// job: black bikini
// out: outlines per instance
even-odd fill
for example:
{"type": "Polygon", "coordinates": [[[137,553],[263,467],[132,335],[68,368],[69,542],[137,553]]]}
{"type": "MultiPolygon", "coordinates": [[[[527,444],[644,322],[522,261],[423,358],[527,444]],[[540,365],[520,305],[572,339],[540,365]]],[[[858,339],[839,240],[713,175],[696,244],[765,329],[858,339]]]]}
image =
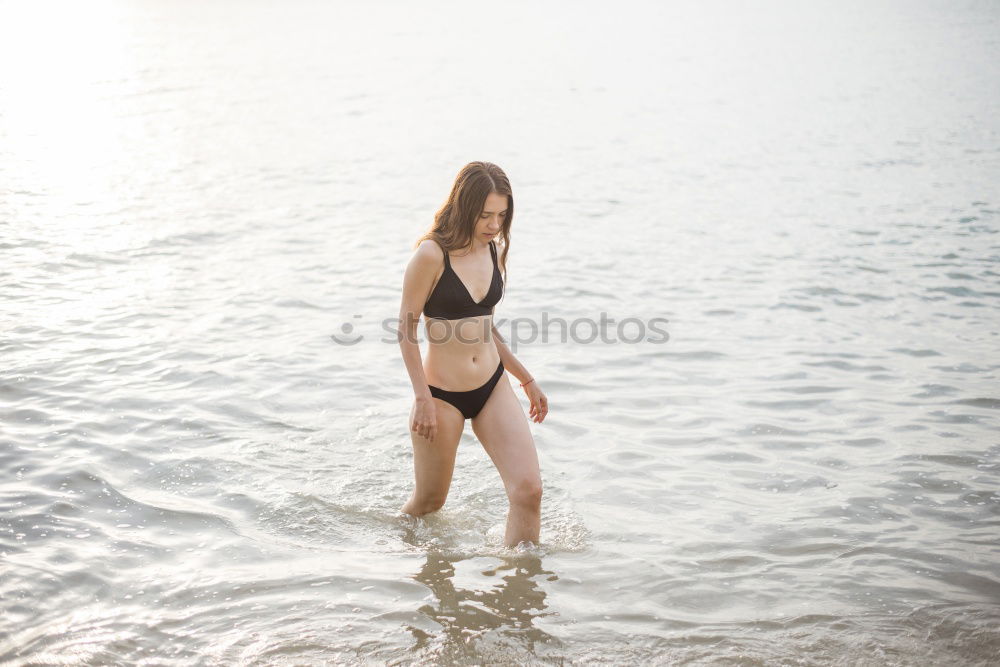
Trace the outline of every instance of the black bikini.
{"type": "MultiPolygon", "coordinates": [[[[444,250],[445,270],[424,306],[423,314],[430,319],[454,320],[469,317],[492,314],[503,293],[503,283],[497,260],[497,252],[494,242],[490,241],[490,249],[494,267],[491,285],[485,297],[480,302],[475,302],[471,294],[451,266],[448,251],[444,250]]],[[[467,391],[451,391],[428,385],[433,397],[446,401],[460,410],[465,419],[473,418],[480,412],[505,370],[501,361],[493,375],[486,383],[475,389],[467,391]]]]}
{"type": "Polygon", "coordinates": [[[475,302],[464,284],[452,268],[447,250],[443,250],[445,268],[440,279],[425,304],[423,312],[427,318],[450,320],[492,314],[494,307],[500,300],[503,289],[502,277],[497,262],[497,255],[494,243],[490,241],[490,249],[494,266],[492,281],[487,295],[479,302],[475,302]]]}

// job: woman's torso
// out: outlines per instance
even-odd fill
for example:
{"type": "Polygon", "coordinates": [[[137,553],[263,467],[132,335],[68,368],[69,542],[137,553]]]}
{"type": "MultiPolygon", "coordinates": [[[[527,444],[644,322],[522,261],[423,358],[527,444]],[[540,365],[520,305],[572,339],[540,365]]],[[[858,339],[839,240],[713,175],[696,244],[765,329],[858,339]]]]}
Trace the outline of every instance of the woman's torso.
{"type": "Polygon", "coordinates": [[[489,287],[484,293],[486,265],[481,255],[452,256],[442,248],[444,255],[442,267],[424,307],[428,351],[424,364],[425,375],[429,384],[452,391],[462,391],[478,388],[492,375],[500,361],[492,333],[493,311],[503,292],[503,281],[499,269],[495,244],[491,241],[489,245],[489,260],[491,267],[489,287]]]}

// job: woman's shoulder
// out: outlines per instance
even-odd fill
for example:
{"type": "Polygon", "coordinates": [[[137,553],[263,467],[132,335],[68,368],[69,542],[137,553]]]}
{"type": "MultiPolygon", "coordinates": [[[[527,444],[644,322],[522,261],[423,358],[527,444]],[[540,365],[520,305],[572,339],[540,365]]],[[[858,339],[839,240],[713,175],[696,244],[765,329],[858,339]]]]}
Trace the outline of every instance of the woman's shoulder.
{"type": "Polygon", "coordinates": [[[425,238],[418,245],[415,252],[421,255],[426,255],[430,257],[443,258],[444,254],[442,246],[435,240],[431,238],[425,238]]]}
{"type": "Polygon", "coordinates": [[[444,249],[433,239],[428,238],[421,241],[414,252],[413,261],[420,265],[428,267],[436,267],[442,265],[444,258],[444,249]]]}

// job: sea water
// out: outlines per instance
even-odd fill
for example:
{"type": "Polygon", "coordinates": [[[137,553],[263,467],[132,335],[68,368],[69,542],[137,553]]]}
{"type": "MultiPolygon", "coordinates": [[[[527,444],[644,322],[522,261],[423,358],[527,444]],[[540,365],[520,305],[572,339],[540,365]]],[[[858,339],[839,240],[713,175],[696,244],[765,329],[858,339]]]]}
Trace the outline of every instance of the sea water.
{"type": "Polygon", "coordinates": [[[987,2],[659,3],[145,2],[5,3],[0,33],[0,657],[3,664],[562,664],[835,665],[988,664],[1000,649],[1000,338],[1000,6],[987,2]],[[540,544],[503,548],[506,497],[496,469],[467,427],[446,506],[420,519],[400,514],[414,476],[407,417],[414,397],[390,324],[398,314],[403,268],[463,163],[490,160],[507,170],[515,197],[507,289],[495,322],[551,402],[548,418],[531,426],[544,478],[540,544]]]}

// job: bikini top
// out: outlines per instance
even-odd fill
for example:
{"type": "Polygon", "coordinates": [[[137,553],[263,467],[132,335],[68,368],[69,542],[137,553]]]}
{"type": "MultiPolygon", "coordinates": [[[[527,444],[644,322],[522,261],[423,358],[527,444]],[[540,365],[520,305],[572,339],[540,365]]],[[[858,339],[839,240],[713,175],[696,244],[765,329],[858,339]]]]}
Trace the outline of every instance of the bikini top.
{"type": "Polygon", "coordinates": [[[439,280],[425,304],[423,314],[428,318],[450,320],[492,314],[494,307],[499,301],[503,292],[503,282],[497,260],[497,252],[494,242],[490,241],[490,248],[494,269],[490,287],[485,297],[480,302],[475,302],[469,291],[451,266],[448,252],[444,249],[444,260],[445,268],[439,280]]]}

